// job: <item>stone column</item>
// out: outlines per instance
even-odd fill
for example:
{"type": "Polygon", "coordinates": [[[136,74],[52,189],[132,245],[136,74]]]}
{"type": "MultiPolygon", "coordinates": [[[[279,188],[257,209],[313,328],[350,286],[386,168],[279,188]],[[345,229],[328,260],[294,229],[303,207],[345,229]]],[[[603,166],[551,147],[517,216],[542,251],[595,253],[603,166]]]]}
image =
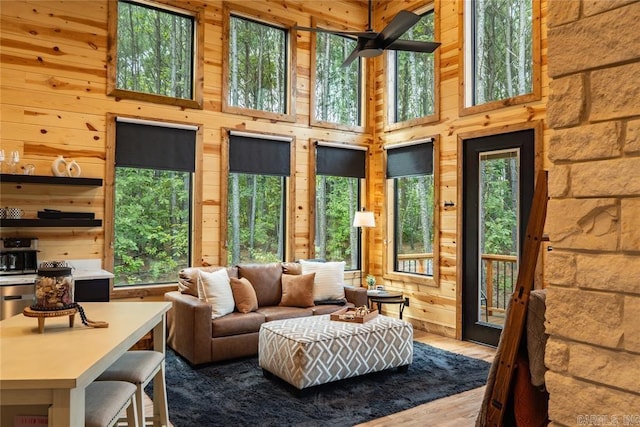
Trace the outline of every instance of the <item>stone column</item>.
{"type": "Polygon", "coordinates": [[[549,414],[553,425],[640,425],[640,256],[640,2],[625,0],[548,0],[548,67],[551,80],[547,116],[549,128],[553,129],[548,151],[550,196],[546,226],[553,249],[548,255],[545,267],[545,281],[548,285],[546,327],[550,337],[546,350],[546,384],[550,393],[549,414]]]}

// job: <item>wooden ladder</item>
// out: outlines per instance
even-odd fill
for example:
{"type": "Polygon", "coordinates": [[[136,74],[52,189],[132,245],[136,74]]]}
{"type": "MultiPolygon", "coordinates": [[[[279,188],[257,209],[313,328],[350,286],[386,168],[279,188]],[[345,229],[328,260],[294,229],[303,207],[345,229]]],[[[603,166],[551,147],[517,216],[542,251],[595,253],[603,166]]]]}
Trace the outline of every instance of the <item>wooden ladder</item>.
{"type": "Polygon", "coordinates": [[[506,319],[501,339],[502,353],[493,363],[497,366],[494,385],[487,409],[486,425],[494,427],[502,426],[510,392],[517,355],[526,318],[529,295],[533,287],[535,269],[542,239],[547,207],[548,194],[547,185],[547,171],[540,171],[537,176],[535,190],[529,219],[526,230],[521,264],[519,268],[516,286],[511,298],[509,315],[506,319]]]}

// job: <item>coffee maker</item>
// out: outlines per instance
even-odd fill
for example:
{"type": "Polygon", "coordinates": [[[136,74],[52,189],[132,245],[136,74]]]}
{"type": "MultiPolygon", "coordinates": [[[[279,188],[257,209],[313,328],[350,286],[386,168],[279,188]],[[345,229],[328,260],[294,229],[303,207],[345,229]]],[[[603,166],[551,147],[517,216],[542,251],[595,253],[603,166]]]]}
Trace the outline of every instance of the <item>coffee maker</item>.
{"type": "Polygon", "coordinates": [[[38,239],[33,237],[28,237],[24,238],[2,238],[0,246],[0,276],[5,275],[12,275],[36,273],[38,267],[37,258],[37,247],[38,239]]]}

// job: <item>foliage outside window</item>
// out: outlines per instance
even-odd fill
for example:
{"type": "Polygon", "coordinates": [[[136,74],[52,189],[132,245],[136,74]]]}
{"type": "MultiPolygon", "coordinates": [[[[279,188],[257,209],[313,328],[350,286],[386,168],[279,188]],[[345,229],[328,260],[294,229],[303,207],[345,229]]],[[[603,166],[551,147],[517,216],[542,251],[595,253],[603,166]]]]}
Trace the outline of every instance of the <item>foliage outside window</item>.
{"type": "Polygon", "coordinates": [[[481,225],[480,235],[481,249],[482,254],[518,256],[518,230],[520,159],[518,150],[513,151],[493,152],[482,154],[479,173],[480,202],[482,218],[478,221],[481,225]]]}
{"type": "Polygon", "coordinates": [[[352,127],[361,125],[361,60],[354,61],[347,67],[341,66],[345,59],[356,46],[356,40],[348,37],[326,33],[317,32],[315,36],[315,51],[314,118],[316,122],[322,122],[333,123],[352,127]]]}
{"type": "Polygon", "coordinates": [[[315,256],[326,261],[346,261],[346,270],[356,270],[360,266],[358,249],[360,245],[358,239],[358,230],[352,226],[354,215],[360,205],[359,198],[360,179],[351,177],[316,175],[316,222],[315,245],[315,256]]]}
{"type": "MultiPolygon", "coordinates": [[[[388,122],[393,123],[403,122],[434,115],[436,112],[436,90],[434,53],[399,51],[390,50],[388,59],[391,66],[389,90],[389,103],[388,122]]],[[[406,40],[423,41],[435,41],[435,18],[432,10],[422,15],[419,21],[399,38],[406,40]]]]}
{"type": "Polygon", "coordinates": [[[415,142],[394,147],[387,148],[387,170],[386,175],[390,192],[388,201],[393,213],[392,227],[388,240],[393,243],[393,250],[392,271],[398,273],[408,273],[426,276],[434,276],[434,258],[435,200],[433,162],[433,142],[415,142]]]}
{"type": "Polygon", "coordinates": [[[109,75],[108,90],[111,95],[200,108],[202,87],[196,84],[196,62],[202,59],[197,49],[199,25],[196,13],[182,9],[170,8],[163,3],[138,3],[134,1],[120,0],[116,2],[110,2],[110,31],[117,42],[110,49],[109,75]]]}
{"type": "Polygon", "coordinates": [[[433,276],[433,261],[434,199],[433,175],[422,175],[415,177],[399,177],[394,179],[395,209],[395,272],[414,273],[433,276]]]}
{"type": "Polygon", "coordinates": [[[287,32],[283,29],[231,14],[229,21],[228,76],[228,88],[227,101],[229,106],[275,113],[285,113],[287,109],[287,32]]]}
{"type": "Polygon", "coordinates": [[[228,206],[228,265],[235,265],[239,263],[264,263],[280,261],[284,261],[285,209],[285,178],[281,176],[230,173],[228,180],[229,195],[228,206]]]}
{"type": "Polygon", "coordinates": [[[114,225],[115,233],[114,256],[114,286],[122,286],[176,282],[176,271],[189,266],[190,246],[189,229],[191,210],[191,176],[190,172],[158,170],[124,167],[115,167],[115,212],[114,225]]]}
{"type": "Polygon", "coordinates": [[[534,8],[532,0],[484,0],[467,3],[470,10],[467,19],[467,42],[472,47],[467,52],[469,62],[467,71],[466,106],[473,106],[516,97],[532,93],[534,89],[534,75],[533,20],[534,8]]]}

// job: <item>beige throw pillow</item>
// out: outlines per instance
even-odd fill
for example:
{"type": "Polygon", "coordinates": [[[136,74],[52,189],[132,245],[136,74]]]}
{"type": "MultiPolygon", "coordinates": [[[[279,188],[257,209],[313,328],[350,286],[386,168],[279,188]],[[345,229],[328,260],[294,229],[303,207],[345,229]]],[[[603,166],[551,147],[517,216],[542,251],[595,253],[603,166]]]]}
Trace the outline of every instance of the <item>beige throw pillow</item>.
{"type": "Polygon", "coordinates": [[[248,313],[258,309],[258,303],[255,291],[249,280],[245,278],[236,279],[231,277],[230,281],[233,297],[237,311],[243,313],[248,313]]]}
{"type": "Polygon", "coordinates": [[[315,273],[312,273],[304,275],[296,275],[282,274],[282,296],[280,306],[299,307],[304,308],[314,306],[314,283],[315,273]]]}
{"type": "Polygon", "coordinates": [[[210,272],[198,271],[198,298],[210,304],[212,312],[212,319],[221,317],[234,311],[235,305],[233,295],[230,284],[230,280],[226,269],[221,269],[214,272],[210,272]]]}
{"type": "Polygon", "coordinates": [[[316,273],[315,277],[314,296],[314,301],[335,300],[341,299],[345,297],[344,288],[344,274],[345,262],[313,262],[300,260],[302,267],[302,274],[316,273]]]}

